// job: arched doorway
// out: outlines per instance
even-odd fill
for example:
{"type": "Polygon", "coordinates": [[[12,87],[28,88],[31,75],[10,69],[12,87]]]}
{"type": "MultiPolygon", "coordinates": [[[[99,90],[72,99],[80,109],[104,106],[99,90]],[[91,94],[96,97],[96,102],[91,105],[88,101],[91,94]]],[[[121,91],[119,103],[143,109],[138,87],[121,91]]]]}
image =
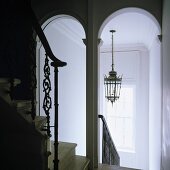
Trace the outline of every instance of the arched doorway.
{"type": "MultiPolygon", "coordinates": [[[[86,49],[82,39],[86,38],[85,37],[85,33],[83,28],[79,21],[73,17],[66,15],[57,15],[47,20],[42,26],[43,29],[52,50],[55,56],[57,56],[61,60],[67,62],[67,66],[59,69],[59,131],[59,141],[75,143],[77,144],[76,150],[76,154],[81,155],[86,155],[86,49]]],[[[41,69],[37,72],[39,76],[38,83],[42,84],[44,77],[43,69],[44,65],[44,59],[45,53],[43,48],[40,43],[37,46],[37,54],[39,55],[39,59],[37,62],[38,68],[41,69]]],[[[37,92],[40,100],[39,107],[39,112],[41,115],[45,115],[42,107],[44,95],[42,86],[41,85],[37,92]]],[[[54,95],[54,86],[53,71],[50,74],[52,87],[51,96],[55,96],[54,95]]],[[[54,98],[52,97],[52,101],[53,105],[50,112],[53,113],[54,111],[54,98]]],[[[51,114],[51,124],[53,127],[54,119],[53,114],[51,114]]],[[[53,70],[53,66],[49,69],[53,70]]],[[[53,135],[52,138],[53,141],[53,135]]]]}
{"type": "Polygon", "coordinates": [[[105,20],[100,29],[98,37],[102,39],[103,43],[100,47],[99,58],[99,75],[100,81],[99,86],[100,106],[99,111],[105,116],[113,138],[119,152],[121,165],[122,166],[147,170],[160,170],[161,140],[161,101],[162,103],[161,94],[162,90],[161,81],[161,47],[158,35],[160,35],[160,26],[154,17],[145,10],[137,8],[125,8],[114,13],[105,20]],[[112,29],[116,30],[114,38],[114,47],[115,68],[119,75],[123,74],[121,94],[119,101],[111,106],[104,97],[104,88],[103,83],[104,75],[108,73],[111,69],[111,35],[109,31],[112,29]]]}

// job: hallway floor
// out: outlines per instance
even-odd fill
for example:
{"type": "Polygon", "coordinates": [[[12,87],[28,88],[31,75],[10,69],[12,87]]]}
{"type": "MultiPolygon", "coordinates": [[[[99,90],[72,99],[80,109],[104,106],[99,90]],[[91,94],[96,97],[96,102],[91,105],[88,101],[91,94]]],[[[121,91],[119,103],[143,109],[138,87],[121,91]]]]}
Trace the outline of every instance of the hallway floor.
{"type": "MultiPolygon", "coordinates": [[[[98,169],[95,169],[95,170],[137,170],[137,169],[133,169],[133,168],[125,168],[125,167],[114,166],[113,164],[111,167],[110,165],[104,165],[104,164],[101,164],[99,166],[98,169]]],[[[138,170],[139,170],[139,169],[138,170]]]]}

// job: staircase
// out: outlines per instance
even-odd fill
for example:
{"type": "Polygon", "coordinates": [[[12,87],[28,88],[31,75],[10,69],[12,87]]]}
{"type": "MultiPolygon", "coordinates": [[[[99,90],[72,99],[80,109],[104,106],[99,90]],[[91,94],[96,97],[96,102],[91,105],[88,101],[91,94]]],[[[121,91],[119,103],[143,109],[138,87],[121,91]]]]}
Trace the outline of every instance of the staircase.
{"type": "MultiPolygon", "coordinates": [[[[9,94],[10,86],[9,80],[5,78],[0,78],[0,110],[1,117],[0,126],[2,130],[1,146],[0,150],[3,156],[3,164],[0,166],[5,170],[17,169],[18,170],[54,170],[53,159],[54,161],[54,141],[51,141],[43,129],[46,122],[46,117],[42,116],[36,116],[34,121],[31,116],[31,101],[27,100],[15,100],[11,101],[9,94]]],[[[63,142],[59,142],[58,149],[59,166],[59,170],[87,170],[88,168],[89,160],[83,156],[75,155],[76,149],[77,144],[73,143],[63,142]]],[[[18,79],[15,85],[21,83],[18,79]]]]}
{"type": "MultiPolygon", "coordinates": [[[[22,170],[54,170],[54,162],[53,164],[54,156],[54,141],[50,140],[48,136],[46,131],[43,131],[44,126],[46,125],[47,121],[45,116],[36,116],[33,121],[30,112],[31,114],[31,101],[27,100],[11,100],[9,95],[10,85],[9,79],[4,78],[0,78],[0,111],[1,117],[0,121],[1,135],[1,144],[0,151],[3,156],[1,167],[3,167],[3,170],[9,170],[13,169],[22,170]]],[[[59,141],[58,148],[59,170],[88,170],[88,167],[90,160],[84,156],[76,155],[76,148],[77,144],[59,141]]],[[[99,166],[96,170],[138,170],[136,169],[128,168],[112,165],[99,164],[99,166]]],[[[16,87],[20,82],[20,81],[16,79],[14,83],[16,87]]]]}
{"type": "MultiPolygon", "coordinates": [[[[59,147],[59,154],[58,152],[59,158],[59,170],[88,170],[89,159],[83,156],[75,155],[75,152],[77,144],[73,143],[63,142],[59,142],[58,149],[59,147]]],[[[54,143],[55,142],[51,141],[51,146],[52,153],[49,157],[49,166],[50,170],[53,170],[53,159],[54,155],[53,154],[54,147],[54,143]]]]}

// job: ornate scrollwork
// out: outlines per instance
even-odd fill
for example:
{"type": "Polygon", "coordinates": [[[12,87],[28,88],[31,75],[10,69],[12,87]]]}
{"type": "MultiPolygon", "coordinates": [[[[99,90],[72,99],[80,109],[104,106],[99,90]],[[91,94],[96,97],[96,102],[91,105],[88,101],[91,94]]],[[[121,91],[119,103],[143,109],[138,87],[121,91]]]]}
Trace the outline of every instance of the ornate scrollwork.
{"type": "Polygon", "coordinates": [[[119,155],[117,151],[113,141],[110,134],[107,124],[103,115],[100,115],[97,117],[101,118],[101,119],[103,123],[103,132],[102,147],[102,163],[105,164],[113,165],[117,165],[119,166],[120,164],[120,160],[119,155]]]}
{"type": "Polygon", "coordinates": [[[36,51],[36,42],[34,36],[33,38],[33,34],[34,30],[32,28],[32,35],[30,39],[30,47],[29,45],[30,53],[30,64],[31,78],[30,76],[31,82],[30,80],[31,84],[30,82],[31,96],[31,107],[32,105],[31,112],[32,118],[34,119],[36,115],[36,89],[37,85],[36,72],[36,57],[35,59],[36,53],[35,55],[36,51]]]}
{"type": "Polygon", "coordinates": [[[45,94],[43,102],[43,108],[47,117],[47,132],[48,136],[51,136],[50,125],[50,114],[49,110],[50,110],[52,105],[52,101],[50,96],[51,86],[50,75],[50,71],[49,60],[47,54],[46,55],[44,69],[44,77],[45,77],[43,81],[43,91],[45,94]]]}

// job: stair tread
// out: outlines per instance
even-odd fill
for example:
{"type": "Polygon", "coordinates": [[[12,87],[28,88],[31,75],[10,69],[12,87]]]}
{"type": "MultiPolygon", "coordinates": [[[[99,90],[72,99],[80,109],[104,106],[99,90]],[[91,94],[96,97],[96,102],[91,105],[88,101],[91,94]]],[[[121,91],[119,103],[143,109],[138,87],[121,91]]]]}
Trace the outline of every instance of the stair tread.
{"type": "Polygon", "coordinates": [[[59,142],[59,153],[62,153],[64,149],[65,150],[69,150],[74,148],[78,145],[75,143],[63,142],[59,142]]]}
{"type": "MultiPolygon", "coordinates": [[[[69,154],[67,153],[70,152],[73,148],[74,150],[77,145],[76,143],[62,142],[60,140],[58,147],[58,155],[60,162],[65,156],[65,155],[69,154]]],[[[54,151],[54,142],[52,141],[51,143],[52,151],[54,151]]]]}
{"type": "Polygon", "coordinates": [[[12,103],[12,105],[19,108],[22,107],[26,107],[27,108],[31,107],[31,100],[13,100],[12,103]]]}
{"type": "Polygon", "coordinates": [[[100,167],[94,170],[141,170],[139,169],[131,168],[123,167],[115,165],[111,165],[101,164],[98,166],[100,167]]]}
{"type": "Polygon", "coordinates": [[[76,170],[85,170],[87,167],[90,161],[89,159],[84,156],[76,155],[75,155],[73,159],[72,166],[71,164],[71,169],[76,170]]]}
{"type": "Polygon", "coordinates": [[[47,123],[47,119],[46,116],[35,116],[35,118],[34,123],[35,121],[35,126],[36,128],[41,130],[45,125],[47,123]]]}
{"type": "MultiPolygon", "coordinates": [[[[58,153],[59,165],[60,169],[65,169],[63,168],[67,167],[68,163],[71,161],[75,154],[75,149],[77,145],[76,143],[64,142],[59,141],[58,148],[58,153]]],[[[54,141],[51,141],[51,155],[49,157],[49,166],[52,167],[53,167],[54,151],[54,141]]]]}
{"type": "MultiPolygon", "coordinates": [[[[4,78],[6,77],[2,78],[1,76],[0,80],[0,84],[9,84],[10,82],[10,78],[4,78]]],[[[15,86],[21,83],[21,80],[16,78],[14,80],[14,86],[15,86]]]]}

